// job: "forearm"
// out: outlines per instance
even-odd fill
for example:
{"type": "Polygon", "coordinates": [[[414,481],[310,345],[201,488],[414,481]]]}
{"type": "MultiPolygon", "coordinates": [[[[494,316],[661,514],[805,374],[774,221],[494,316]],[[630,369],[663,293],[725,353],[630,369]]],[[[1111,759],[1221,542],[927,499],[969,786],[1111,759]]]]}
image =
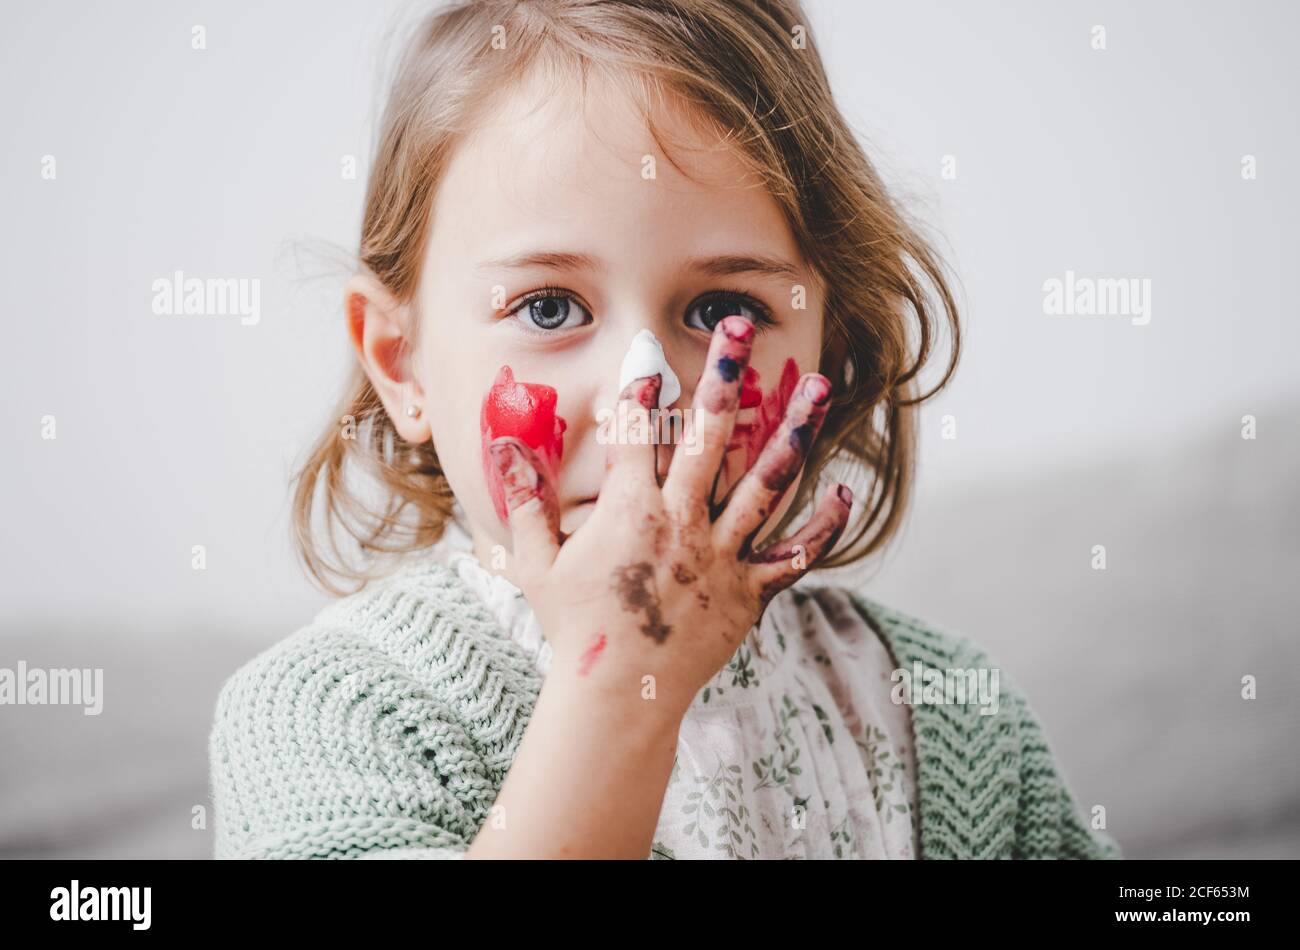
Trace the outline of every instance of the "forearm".
{"type": "Polygon", "coordinates": [[[614,693],[560,668],[547,676],[515,760],[498,795],[494,809],[467,851],[467,858],[648,858],[674,760],[682,714],[659,700],[642,700],[638,693],[625,691],[614,693]]]}

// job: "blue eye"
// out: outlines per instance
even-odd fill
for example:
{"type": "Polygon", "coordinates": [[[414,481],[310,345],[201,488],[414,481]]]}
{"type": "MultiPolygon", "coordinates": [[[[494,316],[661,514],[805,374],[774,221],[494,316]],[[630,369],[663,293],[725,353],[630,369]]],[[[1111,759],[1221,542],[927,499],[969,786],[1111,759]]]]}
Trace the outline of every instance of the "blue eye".
{"type": "Polygon", "coordinates": [[[712,333],[717,324],[726,316],[739,315],[752,322],[759,331],[776,323],[770,312],[765,306],[746,294],[734,291],[722,291],[712,293],[702,298],[687,311],[686,322],[687,326],[708,333],[712,333]]]}
{"type": "Polygon", "coordinates": [[[572,329],[591,322],[590,316],[571,294],[558,288],[543,288],[527,298],[511,312],[511,316],[520,322],[527,332],[546,332],[563,329],[572,329]]]}

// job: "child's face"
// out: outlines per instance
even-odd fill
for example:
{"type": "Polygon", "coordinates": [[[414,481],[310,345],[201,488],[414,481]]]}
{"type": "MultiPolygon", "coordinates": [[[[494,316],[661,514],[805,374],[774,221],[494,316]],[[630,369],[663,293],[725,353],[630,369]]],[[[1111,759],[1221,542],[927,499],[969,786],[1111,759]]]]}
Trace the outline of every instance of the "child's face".
{"type": "MultiPolygon", "coordinates": [[[[778,205],[724,146],[691,130],[683,112],[660,112],[655,118],[672,136],[672,155],[692,176],[685,177],[654,142],[637,109],[608,86],[592,82],[586,115],[579,115],[573,95],[540,101],[535,87],[521,89],[454,153],[435,200],[418,301],[422,337],[416,373],[423,389],[423,415],[453,491],[467,513],[479,549],[510,544],[509,530],[495,514],[481,463],[480,407],[500,368],[509,365],[517,382],[546,384],[558,391],[557,413],[567,422],[557,484],[563,531],[574,531],[587,516],[602,484],[605,454],[597,413],[616,404],[621,363],[633,338],[644,328],[654,332],[683,388],[675,407],[690,407],[715,322],[735,312],[754,320],[759,331],[751,362],[764,395],[776,389],[790,358],[800,372],[817,371],[822,340],[823,291],[801,256],[778,205]],[[784,261],[792,273],[708,271],[692,261],[726,256],[784,261]],[[555,260],[512,267],[503,260],[541,254],[586,255],[591,265],[555,260]],[[554,287],[530,304],[524,297],[554,287]]],[[[753,460],[740,447],[730,452],[714,498],[720,498],[753,460]]],[[[666,473],[673,447],[659,446],[659,473],[666,473]]],[[[792,487],[769,523],[780,517],[795,493],[792,487]]],[[[737,422],[753,421],[760,410],[746,409],[737,422]]]]}

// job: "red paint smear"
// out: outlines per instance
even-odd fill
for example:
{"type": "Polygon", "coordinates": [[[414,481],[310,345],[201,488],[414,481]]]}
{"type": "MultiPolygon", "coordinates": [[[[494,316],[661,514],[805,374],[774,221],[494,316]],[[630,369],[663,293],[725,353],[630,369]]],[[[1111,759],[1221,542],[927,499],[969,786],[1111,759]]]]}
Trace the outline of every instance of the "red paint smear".
{"type": "Polygon", "coordinates": [[[565,420],[556,414],[557,390],[543,384],[515,382],[510,366],[502,366],[495,380],[483,400],[480,418],[482,462],[491,497],[498,516],[503,521],[508,521],[508,512],[502,480],[489,450],[492,440],[504,436],[516,437],[534,451],[548,470],[545,474],[554,481],[563,451],[563,434],[567,426],[565,420]]]}
{"type": "Polygon", "coordinates": [[[740,409],[757,408],[754,417],[750,422],[735,424],[732,436],[726,451],[745,450],[745,470],[752,468],[768,439],[780,424],[800,377],[797,365],[793,358],[788,358],[783,367],[781,378],[776,388],[764,396],[759,384],[759,373],[748,366],[742,382],[740,398],[740,409]]]}
{"type": "Polygon", "coordinates": [[[761,405],[763,398],[763,394],[761,390],[759,373],[751,367],[747,366],[743,376],[739,403],[740,409],[751,408],[761,405]]]}
{"type": "Polygon", "coordinates": [[[604,633],[599,633],[589,648],[580,656],[579,675],[586,676],[607,645],[607,639],[604,633]]]}

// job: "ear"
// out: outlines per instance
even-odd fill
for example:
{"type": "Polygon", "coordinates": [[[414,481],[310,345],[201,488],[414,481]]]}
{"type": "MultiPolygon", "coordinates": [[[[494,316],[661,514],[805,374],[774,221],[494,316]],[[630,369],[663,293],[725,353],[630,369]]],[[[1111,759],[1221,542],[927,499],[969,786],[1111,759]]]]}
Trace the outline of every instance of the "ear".
{"type": "Polygon", "coordinates": [[[399,303],[381,282],[367,274],[357,274],[345,284],[344,300],[350,338],[359,360],[397,431],[406,441],[417,444],[428,441],[431,437],[424,391],[413,374],[414,352],[407,339],[414,316],[409,306],[399,303]],[[409,413],[410,406],[418,410],[413,416],[409,413]]]}

